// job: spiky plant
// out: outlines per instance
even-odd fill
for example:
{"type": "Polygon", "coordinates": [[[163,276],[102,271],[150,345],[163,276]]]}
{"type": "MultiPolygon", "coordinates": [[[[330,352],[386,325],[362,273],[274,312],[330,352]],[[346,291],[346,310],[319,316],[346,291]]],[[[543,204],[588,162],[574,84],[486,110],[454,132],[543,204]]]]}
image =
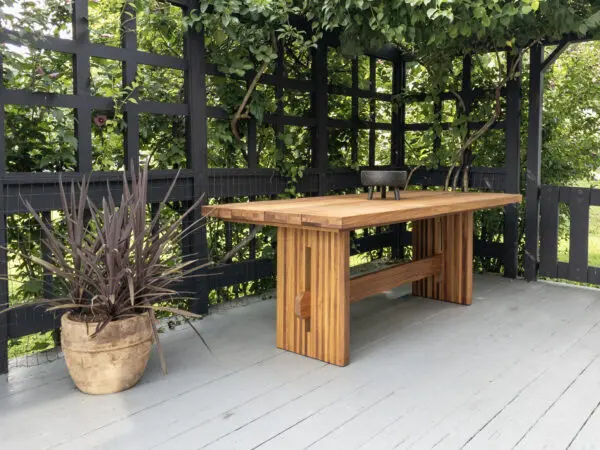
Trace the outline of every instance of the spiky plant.
{"type": "MultiPolygon", "coordinates": [[[[203,199],[199,199],[173,222],[164,224],[159,221],[160,212],[164,209],[177,181],[176,176],[153,218],[149,221],[147,214],[149,169],[147,164],[140,170],[131,169],[129,182],[123,173],[123,190],[119,203],[115,202],[109,188],[99,207],[89,196],[89,177],[76,186],[73,182],[67,192],[61,180],[60,192],[66,232],[60,232],[49,227],[47,223],[25,199],[24,204],[43,230],[43,240],[52,255],[47,260],[31,255],[22,255],[54,275],[65,285],[67,295],[61,298],[33,300],[48,310],[63,310],[71,312],[71,318],[96,325],[93,337],[101,332],[108,323],[147,312],[153,320],[155,311],[164,311],[181,315],[187,318],[200,317],[185,310],[163,305],[167,301],[185,297],[175,287],[202,267],[197,260],[176,256],[172,250],[180,242],[203,225],[202,219],[186,221],[203,199]]],[[[156,330],[155,321],[151,320],[164,369],[164,362],[156,330]]],[[[5,312],[25,305],[20,304],[1,311],[5,312]]]]}

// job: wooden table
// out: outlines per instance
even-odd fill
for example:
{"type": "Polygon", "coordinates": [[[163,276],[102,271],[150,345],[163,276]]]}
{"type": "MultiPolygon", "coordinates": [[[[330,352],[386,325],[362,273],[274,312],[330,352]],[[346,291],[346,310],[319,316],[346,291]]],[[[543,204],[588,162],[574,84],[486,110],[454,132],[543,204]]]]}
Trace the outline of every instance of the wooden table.
{"type": "Polygon", "coordinates": [[[473,211],[501,206],[521,201],[521,195],[493,193],[462,193],[423,191],[402,191],[401,200],[377,198],[369,201],[365,195],[346,195],[231,204],[203,207],[203,214],[228,221],[278,227],[277,244],[277,347],[341,366],[349,363],[349,311],[351,303],[409,282],[413,282],[412,289],[414,295],[465,305],[472,304],[473,211]],[[350,279],[349,272],[350,230],[411,221],[413,229],[413,261],[373,273],[350,279]]]}

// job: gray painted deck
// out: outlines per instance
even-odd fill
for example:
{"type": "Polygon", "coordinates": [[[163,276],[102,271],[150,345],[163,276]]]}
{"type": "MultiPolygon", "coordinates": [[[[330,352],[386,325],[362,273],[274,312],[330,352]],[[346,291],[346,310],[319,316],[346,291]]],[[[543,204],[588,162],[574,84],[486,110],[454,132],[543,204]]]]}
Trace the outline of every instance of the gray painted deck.
{"type": "Polygon", "coordinates": [[[600,448],[600,291],[545,283],[529,284],[493,276],[475,277],[475,299],[469,308],[408,296],[402,289],[361,302],[352,306],[351,365],[340,368],[275,349],[275,300],[267,300],[213,314],[199,324],[217,357],[211,356],[188,328],[166,334],[164,341],[170,373],[163,377],[155,354],[140,385],[122,394],[101,397],[85,396],[74,388],[61,361],[34,368],[13,369],[8,382],[0,381],[0,447],[4,449],[170,449],[249,449],[342,448],[481,449],[600,448]]]}

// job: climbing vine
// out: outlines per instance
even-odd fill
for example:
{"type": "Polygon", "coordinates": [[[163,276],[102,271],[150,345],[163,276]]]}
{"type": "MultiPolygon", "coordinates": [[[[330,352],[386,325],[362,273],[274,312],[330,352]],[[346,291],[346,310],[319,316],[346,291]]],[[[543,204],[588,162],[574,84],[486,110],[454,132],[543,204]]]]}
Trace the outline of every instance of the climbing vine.
{"type": "MultiPolygon", "coordinates": [[[[220,47],[216,63],[223,72],[243,77],[251,72],[255,75],[243,91],[243,96],[231,105],[231,132],[240,140],[239,121],[261,116],[265,109],[260,104],[260,96],[254,96],[257,84],[266,72],[274,69],[274,62],[281,51],[285,52],[292,48],[308,50],[315,48],[325,32],[339,32],[342,53],[356,57],[365,52],[392,43],[425,68],[428,76],[428,100],[438,104],[443,93],[452,92],[456,98],[457,106],[451,122],[451,131],[458,140],[452,156],[446,183],[456,189],[461,173],[463,190],[468,188],[468,171],[473,161],[473,144],[490,130],[501,115],[500,91],[514,78],[520,76],[520,64],[525,53],[533,43],[558,39],[567,34],[589,35],[596,32],[600,24],[599,5],[597,1],[521,0],[511,2],[419,0],[374,1],[370,0],[324,0],[299,3],[290,1],[258,2],[247,0],[203,0],[199,11],[194,12],[188,20],[188,26],[204,27],[214,44],[220,47]],[[461,95],[451,87],[455,60],[471,54],[495,53],[494,105],[481,127],[469,134],[469,123],[475,120],[461,95]],[[511,56],[511,62],[502,63],[500,54],[506,52],[511,56]]],[[[443,112],[439,110],[432,115],[433,130],[439,138],[442,133],[443,112]]]]}

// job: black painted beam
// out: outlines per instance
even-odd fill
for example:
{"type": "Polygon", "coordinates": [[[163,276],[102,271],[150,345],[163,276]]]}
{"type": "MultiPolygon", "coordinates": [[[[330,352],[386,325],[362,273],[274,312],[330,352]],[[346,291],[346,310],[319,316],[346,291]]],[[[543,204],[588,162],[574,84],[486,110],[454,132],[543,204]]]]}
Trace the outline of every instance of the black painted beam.
{"type": "MultiPolygon", "coordinates": [[[[6,171],[6,163],[5,116],[5,110],[2,96],[0,98],[0,375],[8,373],[8,318],[6,314],[2,314],[1,311],[7,307],[9,299],[8,292],[8,273],[7,248],[7,234],[5,200],[4,178],[6,171]]],[[[4,73],[3,68],[3,53],[0,51],[0,74],[4,73]]],[[[3,77],[0,77],[0,88],[3,83],[3,77]]]]}
{"type": "Polygon", "coordinates": [[[313,51],[312,66],[312,80],[315,86],[315,90],[312,96],[312,111],[316,121],[316,125],[313,129],[313,143],[312,166],[318,171],[319,181],[319,195],[324,195],[327,191],[328,180],[326,178],[326,173],[329,165],[328,156],[328,127],[329,121],[328,116],[329,112],[328,107],[328,62],[327,55],[328,51],[326,46],[320,45],[317,49],[313,51]]]}
{"type": "Polygon", "coordinates": [[[527,161],[526,198],[526,218],[525,231],[526,235],[524,264],[525,268],[525,279],[529,281],[537,280],[539,256],[540,192],[541,184],[541,169],[543,89],[544,75],[542,69],[544,54],[542,45],[536,45],[530,50],[529,113],[527,161]]]}
{"type": "MultiPolygon", "coordinates": [[[[90,63],[90,55],[86,51],[86,47],[89,43],[88,0],[74,0],[72,14],[73,39],[76,44],[79,51],[73,55],[73,76],[74,80],[73,91],[75,95],[90,95],[90,84],[91,80],[90,63]]],[[[90,104],[84,102],[80,102],[75,111],[75,136],[77,139],[77,170],[80,172],[91,172],[92,168],[92,132],[91,128],[92,118],[92,109],[90,104]]]]}
{"type": "MultiPolygon", "coordinates": [[[[184,82],[185,98],[189,108],[186,120],[186,143],[188,167],[192,173],[192,198],[187,202],[188,206],[204,195],[208,202],[209,188],[208,163],[206,69],[206,51],[204,43],[204,33],[188,29],[184,39],[184,56],[187,62],[188,69],[185,74],[184,82]]],[[[201,264],[208,262],[209,254],[206,227],[202,227],[195,230],[182,245],[186,253],[201,264]]],[[[201,277],[193,280],[193,290],[196,300],[191,306],[193,312],[200,314],[208,313],[208,302],[209,288],[205,278],[201,277]]],[[[184,10],[184,14],[189,14],[200,6],[198,0],[190,0],[190,7],[184,10]]],[[[199,220],[202,216],[200,208],[191,215],[189,223],[199,220]]]]}
{"type": "Polygon", "coordinates": [[[553,50],[551,54],[543,61],[541,69],[544,74],[568,48],[571,42],[571,41],[566,38],[558,42],[557,48],[553,50]]]}
{"type": "MultiPolygon", "coordinates": [[[[132,166],[137,168],[140,162],[139,147],[139,116],[136,110],[132,108],[127,108],[124,112],[124,120],[127,125],[123,133],[124,153],[124,166],[128,168],[132,166]]],[[[137,29],[136,8],[131,0],[127,0],[122,10],[120,21],[121,44],[123,48],[130,50],[137,50],[137,29]]],[[[122,85],[123,89],[131,89],[137,75],[137,64],[135,61],[125,60],[122,65],[122,85]]],[[[126,95],[137,102],[138,98],[138,93],[136,89],[126,95]]]]}
{"type": "MultiPolygon", "coordinates": [[[[505,132],[506,155],[504,165],[506,169],[505,191],[509,193],[520,193],[521,161],[521,87],[521,79],[520,72],[522,67],[520,63],[517,71],[519,75],[508,82],[506,89],[506,109],[505,132]]],[[[511,204],[504,208],[504,243],[505,247],[504,270],[504,276],[508,278],[516,278],[518,274],[519,228],[519,213],[520,205],[511,204]]],[[[507,56],[507,65],[509,69],[514,64],[514,60],[507,56]]]]}

